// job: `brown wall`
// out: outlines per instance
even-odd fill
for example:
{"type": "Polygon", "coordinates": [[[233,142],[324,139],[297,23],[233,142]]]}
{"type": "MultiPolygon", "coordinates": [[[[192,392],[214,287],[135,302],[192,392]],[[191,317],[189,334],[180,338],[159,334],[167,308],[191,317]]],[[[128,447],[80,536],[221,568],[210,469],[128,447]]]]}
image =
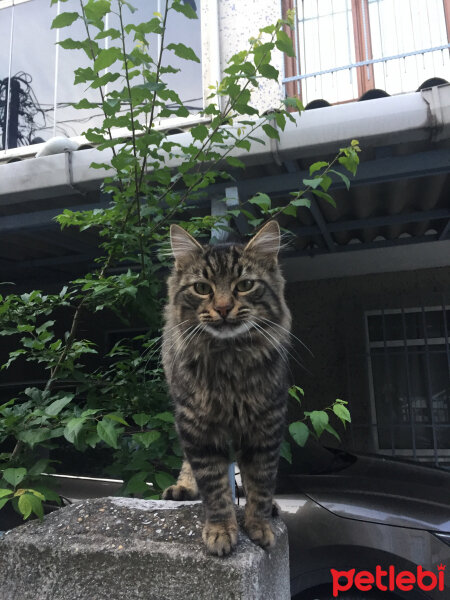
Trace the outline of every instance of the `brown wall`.
{"type": "MultiPolygon", "coordinates": [[[[370,309],[395,308],[433,304],[450,303],[450,267],[414,271],[369,275],[346,278],[290,283],[287,287],[287,299],[294,318],[293,332],[314,352],[314,359],[295,341],[294,347],[308,371],[295,364],[292,370],[296,384],[305,388],[305,410],[319,409],[329,405],[336,397],[348,400],[353,422],[352,431],[345,436],[346,444],[361,450],[373,450],[370,433],[370,405],[365,338],[364,311],[370,309]]],[[[330,436],[326,441],[331,444],[334,439],[330,436]]],[[[342,434],[342,426],[335,426],[342,434]]]]}

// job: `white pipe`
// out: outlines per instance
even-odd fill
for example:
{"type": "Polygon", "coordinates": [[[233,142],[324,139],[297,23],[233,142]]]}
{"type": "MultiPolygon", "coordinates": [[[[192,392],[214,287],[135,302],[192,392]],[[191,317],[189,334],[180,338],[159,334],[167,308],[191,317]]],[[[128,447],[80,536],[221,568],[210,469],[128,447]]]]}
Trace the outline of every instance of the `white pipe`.
{"type": "MultiPolygon", "coordinates": [[[[60,51],[60,44],[59,46],[60,38],[60,28],[56,28],[56,39],[55,62],[54,89],[54,109],[53,116],[54,120],[53,131],[53,137],[56,137],[57,121],[57,107],[58,85],[59,59],[60,51]]],[[[57,7],[57,16],[59,16],[61,9],[61,2],[58,0],[57,7]]]]}
{"type": "Polygon", "coordinates": [[[9,111],[10,103],[11,87],[12,65],[12,53],[14,37],[13,33],[14,31],[14,12],[15,8],[13,2],[11,10],[10,39],[9,55],[8,74],[8,90],[6,102],[6,113],[5,136],[5,150],[9,149],[8,148],[9,142],[9,111]]]}

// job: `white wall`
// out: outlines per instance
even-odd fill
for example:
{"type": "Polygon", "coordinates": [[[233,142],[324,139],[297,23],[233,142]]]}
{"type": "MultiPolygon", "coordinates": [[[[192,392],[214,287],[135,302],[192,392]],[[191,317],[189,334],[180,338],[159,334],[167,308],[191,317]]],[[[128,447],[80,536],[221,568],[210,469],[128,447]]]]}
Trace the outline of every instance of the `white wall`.
{"type": "MultiPolygon", "coordinates": [[[[260,28],[273,24],[281,17],[281,2],[277,0],[202,0],[202,48],[204,63],[204,94],[210,93],[207,86],[217,82],[219,76],[227,66],[227,62],[232,55],[239,51],[249,47],[248,39],[257,36],[260,28]]],[[[278,107],[283,96],[281,83],[265,80],[261,84],[260,89],[253,94],[252,101],[256,108],[262,111],[278,107]]],[[[274,49],[272,63],[280,72],[280,82],[284,72],[284,60],[281,52],[274,49]]]]}

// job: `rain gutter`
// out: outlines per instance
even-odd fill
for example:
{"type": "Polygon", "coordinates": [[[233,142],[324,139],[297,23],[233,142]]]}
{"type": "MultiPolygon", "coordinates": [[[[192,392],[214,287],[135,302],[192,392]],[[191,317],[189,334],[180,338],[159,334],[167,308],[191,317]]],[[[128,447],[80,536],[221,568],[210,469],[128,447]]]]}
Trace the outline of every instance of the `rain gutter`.
{"type": "MultiPolygon", "coordinates": [[[[295,123],[288,122],[284,131],[280,131],[280,139],[275,148],[264,132],[259,131],[257,135],[264,143],[252,142],[250,152],[235,148],[230,154],[238,157],[248,165],[262,164],[321,156],[336,152],[338,148],[356,138],[363,148],[409,143],[426,140],[433,142],[450,138],[450,85],[443,85],[413,93],[321,108],[294,115],[295,123]]],[[[46,156],[0,165],[0,205],[24,202],[44,198],[73,195],[75,189],[82,193],[97,189],[105,177],[111,175],[111,171],[89,168],[92,162],[109,163],[112,155],[111,150],[100,151],[94,148],[76,151],[71,153],[69,170],[65,153],[46,156]]],[[[185,145],[197,143],[188,131],[171,136],[172,141],[185,145]]],[[[183,159],[168,156],[164,164],[175,168],[183,159]]]]}

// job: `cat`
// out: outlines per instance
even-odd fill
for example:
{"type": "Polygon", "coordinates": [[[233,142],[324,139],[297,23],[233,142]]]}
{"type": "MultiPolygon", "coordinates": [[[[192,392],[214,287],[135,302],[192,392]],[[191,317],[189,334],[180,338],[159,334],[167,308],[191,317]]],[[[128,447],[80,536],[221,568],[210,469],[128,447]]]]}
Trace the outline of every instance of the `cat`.
{"type": "Polygon", "coordinates": [[[202,536],[209,552],[221,556],[229,554],[236,544],[238,529],[228,477],[231,445],[236,455],[242,477],[246,500],[244,526],[250,538],[265,549],[274,546],[274,534],[270,523],[281,441],[284,433],[288,391],[287,362],[291,316],[284,298],[284,281],[278,263],[280,231],[277,221],[269,221],[246,245],[225,243],[203,246],[178,225],[171,225],[171,244],[175,263],[168,281],[168,302],[165,309],[165,326],[163,332],[162,359],[169,390],[174,404],[176,427],[185,458],[176,484],[164,490],[163,498],[176,500],[201,498],[205,508],[205,521],[202,536]]]}

